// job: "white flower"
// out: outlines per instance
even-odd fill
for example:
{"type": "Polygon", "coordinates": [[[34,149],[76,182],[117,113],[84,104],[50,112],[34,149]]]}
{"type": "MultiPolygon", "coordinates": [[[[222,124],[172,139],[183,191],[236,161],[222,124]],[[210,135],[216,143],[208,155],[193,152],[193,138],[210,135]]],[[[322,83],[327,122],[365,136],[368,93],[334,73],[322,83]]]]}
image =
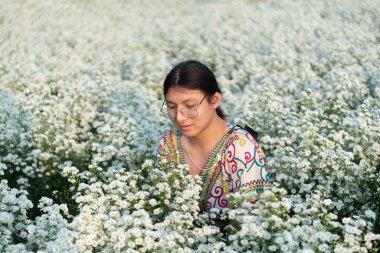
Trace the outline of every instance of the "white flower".
{"type": "Polygon", "coordinates": [[[268,248],[269,251],[276,251],[277,250],[277,246],[275,245],[270,245],[268,248]]]}
{"type": "Polygon", "coordinates": [[[303,253],[313,253],[315,252],[311,249],[304,249],[300,252],[303,253]]]}
{"type": "Polygon", "coordinates": [[[365,210],[364,215],[365,213],[365,216],[369,218],[374,220],[376,218],[376,214],[372,211],[370,210],[365,210]]]}
{"type": "Polygon", "coordinates": [[[330,199],[326,199],[322,202],[327,206],[330,206],[332,202],[330,199]]]}
{"type": "Polygon", "coordinates": [[[351,218],[350,217],[346,217],[342,219],[343,224],[351,224],[353,222],[351,218]]]}
{"type": "Polygon", "coordinates": [[[0,212],[0,223],[5,224],[12,224],[14,221],[14,215],[13,217],[12,213],[2,212],[0,212]]]}
{"type": "Polygon", "coordinates": [[[156,199],[150,199],[149,202],[149,204],[153,207],[157,205],[158,203],[156,199]]]}

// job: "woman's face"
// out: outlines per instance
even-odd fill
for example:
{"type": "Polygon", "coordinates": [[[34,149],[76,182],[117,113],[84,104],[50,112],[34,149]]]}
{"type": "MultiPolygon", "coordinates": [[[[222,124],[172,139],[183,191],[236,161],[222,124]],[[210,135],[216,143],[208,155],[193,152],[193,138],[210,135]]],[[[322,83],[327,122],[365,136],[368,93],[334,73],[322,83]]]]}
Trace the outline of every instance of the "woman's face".
{"type": "Polygon", "coordinates": [[[187,89],[179,86],[175,86],[168,89],[166,96],[166,102],[170,117],[171,121],[181,130],[182,134],[189,137],[193,137],[198,135],[203,129],[205,129],[216,115],[216,108],[219,106],[221,94],[216,92],[211,99],[211,104],[206,97],[205,99],[205,93],[200,90],[195,90],[187,89]],[[197,111],[196,117],[192,118],[187,117],[182,114],[180,110],[189,112],[193,111],[197,111]]]}

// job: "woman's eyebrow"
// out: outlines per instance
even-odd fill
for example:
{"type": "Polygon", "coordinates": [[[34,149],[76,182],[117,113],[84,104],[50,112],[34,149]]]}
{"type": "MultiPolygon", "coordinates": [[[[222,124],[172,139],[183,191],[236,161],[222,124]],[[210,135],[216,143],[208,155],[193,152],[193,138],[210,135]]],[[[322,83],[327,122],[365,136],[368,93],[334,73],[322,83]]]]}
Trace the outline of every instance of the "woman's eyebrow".
{"type": "MultiPolygon", "coordinates": [[[[194,98],[190,98],[188,99],[187,99],[181,102],[185,103],[188,102],[193,101],[196,99],[194,98]]],[[[175,104],[175,103],[169,100],[166,100],[167,103],[175,104]]]]}

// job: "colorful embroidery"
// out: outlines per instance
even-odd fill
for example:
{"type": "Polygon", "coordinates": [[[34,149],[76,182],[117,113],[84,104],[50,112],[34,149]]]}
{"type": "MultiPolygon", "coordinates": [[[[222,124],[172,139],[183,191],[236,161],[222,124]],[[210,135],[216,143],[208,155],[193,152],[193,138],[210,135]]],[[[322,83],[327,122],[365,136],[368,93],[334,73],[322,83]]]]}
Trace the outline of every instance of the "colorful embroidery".
{"type": "MultiPolygon", "coordinates": [[[[238,127],[231,127],[229,132],[225,134],[219,142],[214,148],[204,167],[205,170],[200,173],[202,180],[202,189],[200,193],[200,206],[201,210],[209,210],[212,208],[222,208],[228,206],[227,193],[237,191],[246,192],[253,191],[260,193],[267,189],[270,189],[272,184],[272,177],[267,166],[264,153],[259,145],[249,132],[238,127]]],[[[167,132],[161,140],[158,150],[159,157],[165,157],[176,164],[183,164],[185,161],[180,143],[181,133],[179,129],[175,129],[167,132]]]]}

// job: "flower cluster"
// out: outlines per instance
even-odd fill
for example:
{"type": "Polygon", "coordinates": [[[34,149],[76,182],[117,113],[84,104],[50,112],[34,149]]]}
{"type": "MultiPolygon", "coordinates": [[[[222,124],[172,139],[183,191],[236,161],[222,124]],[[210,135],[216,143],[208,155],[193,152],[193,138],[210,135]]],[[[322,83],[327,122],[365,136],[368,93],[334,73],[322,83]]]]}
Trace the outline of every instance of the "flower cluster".
{"type": "Polygon", "coordinates": [[[80,212],[67,227],[58,234],[56,240],[49,243],[47,251],[53,251],[59,247],[61,251],[69,251],[74,249],[80,252],[106,251],[123,252],[133,249],[142,252],[155,252],[164,250],[190,252],[206,240],[217,240],[219,232],[218,228],[211,225],[207,225],[200,215],[198,203],[200,186],[199,177],[195,179],[188,175],[186,165],[182,168],[172,168],[166,164],[158,164],[151,160],[146,160],[140,168],[114,170],[107,177],[102,173],[103,169],[98,165],[94,164],[90,166],[88,171],[77,174],[72,167],[65,170],[70,180],[80,182],[74,190],[76,194],[74,197],[80,208],[80,212]]]}
{"type": "Polygon", "coordinates": [[[254,204],[244,200],[248,197],[241,194],[233,194],[231,197],[235,203],[239,208],[231,210],[224,210],[222,215],[223,219],[228,220],[229,238],[230,245],[224,251],[230,251],[245,252],[249,251],[260,252],[301,252],[301,250],[308,250],[312,252],[374,252],[373,243],[380,239],[380,235],[376,235],[371,232],[373,225],[373,219],[369,217],[372,213],[363,217],[355,216],[339,221],[337,215],[331,212],[331,207],[332,201],[324,197],[325,192],[322,186],[321,188],[308,195],[305,202],[300,196],[295,195],[290,198],[286,196],[286,190],[279,188],[275,188],[270,192],[265,192],[260,195],[260,200],[254,204]]]}
{"type": "Polygon", "coordinates": [[[21,240],[26,237],[26,227],[29,225],[30,221],[27,216],[27,213],[30,208],[32,208],[32,203],[27,197],[27,192],[24,190],[19,190],[10,188],[7,184],[7,180],[1,180],[0,185],[0,229],[0,250],[3,252],[10,250],[15,247],[17,247],[14,240],[21,240]]]}

